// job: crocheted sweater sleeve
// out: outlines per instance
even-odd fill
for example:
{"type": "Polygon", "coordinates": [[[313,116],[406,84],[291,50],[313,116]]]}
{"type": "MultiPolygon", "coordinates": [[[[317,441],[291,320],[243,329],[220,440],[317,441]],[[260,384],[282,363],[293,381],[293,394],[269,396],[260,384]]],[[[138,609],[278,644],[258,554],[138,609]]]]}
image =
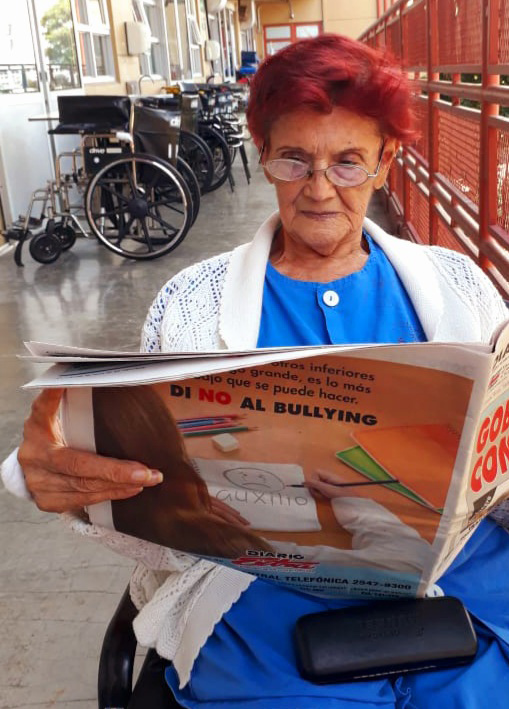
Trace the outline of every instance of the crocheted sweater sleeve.
{"type": "MultiPolygon", "coordinates": [[[[142,331],[141,351],[156,352],[176,350],[185,351],[212,349],[220,346],[217,324],[221,288],[228,260],[228,254],[224,254],[185,269],[169,280],[160,290],[149,309],[142,331]]],[[[66,514],[65,518],[74,532],[101,542],[116,552],[134,559],[143,565],[144,569],[159,572],[191,572],[186,578],[186,583],[193,583],[206,572],[216,569],[216,565],[189,555],[86,522],[77,517],[66,514]]],[[[134,602],[141,607],[151,594],[139,586],[134,602]]],[[[148,578],[147,574],[141,574],[145,582],[148,578]]],[[[154,577],[150,577],[150,588],[154,577]]],[[[139,569],[136,578],[140,575],[139,569]]]]}
{"type": "Polygon", "coordinates": [[[429,247],[429,255],[442,279],[447,284],[460,295],[463,305],[469,308],[478,320],[481,335],[480,342],[489,342],[492,334],[498,325],[508,318],[509,312],[502,298],[488,277],[473,261],[470,257],[438,246],[429,247]]]}
{"type": "Polygon", "coordinates": [[[220,339],[218,324],[220,299],[230,253],[226,253],[186,268],[171,279],[160,290],[149,309],[142,331],[141,350],[146,352],[193,351],[225,348],[220,339]]]}

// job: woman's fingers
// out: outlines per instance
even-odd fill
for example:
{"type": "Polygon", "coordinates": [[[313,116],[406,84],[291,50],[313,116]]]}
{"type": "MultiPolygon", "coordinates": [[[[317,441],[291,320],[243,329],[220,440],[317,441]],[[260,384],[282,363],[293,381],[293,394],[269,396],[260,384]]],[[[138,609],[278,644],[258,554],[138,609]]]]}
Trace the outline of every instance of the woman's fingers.
{"type": "Polygon", "coordinates": [[[93,453],[71,449],[64,445],[60,430],[58,412],[64,389],[44,390],[33,402],[31,412],[25,423],[24,438],[19,450],[18,459],[23,470],[27,487],[39,508],[46,511],[63,512],[110,499],[121,499],[138,494],[144,487],[158,485],[163,479],[161,472],[151,470],[141,463],[108,458],[93,453]]]}
{"type": "Polygon", "coordinates": [[[106,486],[112,488],[124,485],[134,485],[152,486],[161,483],[164,476],[158,471],[154,471],[140,463],[101,456],[96,454],[64,447],[56,447],[49,453],[48,460],[51,471],[78,481],[86,491],[89,480],[98,480],[104,482],[106,486]]]}
{"type": "Polygon", "coordinates": [[[60,388],[53,389],[44,389],[34,400],[31,409],[31,416],[38,424],[46,424],[48,420],[57,416],[63,394],[65,390],[60,388]]]}
{"type": "Polygon", "coordinates": [[[47,438],[48,441],[63,444],[63,440],[61,432],[60,422],[58,414],[63,394],[65,390],[60,388],[44,390],[36,397],[32,403],[30,415],[25,422],[25,436],[27,434],[47,438]]]}
{"type": "Polygon", "coordinates": [[[116,500],[127,499],[140,493],[145,488],[139,487],[125,487],[121,489],[107,489],[100,492],[90,493],[81,493],[77,492],[71,493],[50,492],[40,497],[36,496],[34,498],[37,505],[41,511],[59,513],[74,510],[82,509],[91,505],[110,500],[116,500]]]}
{"type": "Polygon", "coordinates": [[[132,488],[133,487],[150,487],[159,483],[161,474],[154,471],[150,479],[137,480],[136,476],[124,475],[125,481],[111,480],[107,477],[102,477],[86,475],[73,475],[56,471],[51,471],[34,468],[26,470],[25,475],[30,481],[31,488],[47,492],[100,492],[104,490],[132,488]]]}
{"type": "Polygon", "coordinates": [[[54,512],[65,512],[81,506],[87,506],[110,499],[124,499],[139,493],[142,489],[159,484],[163,480],[160,471],[153,471],[140,464],[105,458],[94,454],[65,448],[54,449],[49,457],[50,463],[45,467],[27,465],[23,467],[26,483],[39,509],[54,512]]]}

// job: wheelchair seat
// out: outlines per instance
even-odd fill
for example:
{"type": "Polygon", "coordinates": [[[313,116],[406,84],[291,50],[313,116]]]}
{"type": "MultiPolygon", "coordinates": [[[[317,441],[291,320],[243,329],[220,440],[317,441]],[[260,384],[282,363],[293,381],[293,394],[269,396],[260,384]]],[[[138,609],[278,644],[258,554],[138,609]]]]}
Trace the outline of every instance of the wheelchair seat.
{"type": "Polygon", "coordinates": [[[49,134],[103,133],[119,130],[127,131],[129,127],[129,121],[131,106],[131,99],[126,96],[62,96],[57,97],[59,116],[59,123],[55,128],[48,131],[49,134]]]}

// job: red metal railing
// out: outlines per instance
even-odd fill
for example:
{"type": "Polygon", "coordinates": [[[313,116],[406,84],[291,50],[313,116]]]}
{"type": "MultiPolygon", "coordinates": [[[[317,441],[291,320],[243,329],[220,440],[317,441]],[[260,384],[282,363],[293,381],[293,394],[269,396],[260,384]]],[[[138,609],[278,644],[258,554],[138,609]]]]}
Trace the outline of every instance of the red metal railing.
{"type": "Polygon", "coordinates": [[[411,79],[415,93],[415,111],[421,137],[414,146],[402,148],[390,173],[386,190],[389,209],[396,219],[402,235],[421,243],[442,245],[470,255],[485,271],[505,296],[509,294],[509,0],[396,0],[377,0],[381,17],[359,38],[372,46],[389,48],[401,60],[411,79]]]}

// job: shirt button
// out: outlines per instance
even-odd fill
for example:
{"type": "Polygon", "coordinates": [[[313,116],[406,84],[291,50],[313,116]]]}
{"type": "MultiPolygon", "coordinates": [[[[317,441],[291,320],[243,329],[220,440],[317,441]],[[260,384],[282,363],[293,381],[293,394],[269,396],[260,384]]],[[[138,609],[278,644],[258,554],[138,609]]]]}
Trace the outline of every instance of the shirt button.
{"type": "Polygon", "coordinates": [[[328,306],[333,307],[338,304],[340,299],[338,294],[332,290],[328,290],[323,293],[322,299],[324,303],[328,306]]]}

